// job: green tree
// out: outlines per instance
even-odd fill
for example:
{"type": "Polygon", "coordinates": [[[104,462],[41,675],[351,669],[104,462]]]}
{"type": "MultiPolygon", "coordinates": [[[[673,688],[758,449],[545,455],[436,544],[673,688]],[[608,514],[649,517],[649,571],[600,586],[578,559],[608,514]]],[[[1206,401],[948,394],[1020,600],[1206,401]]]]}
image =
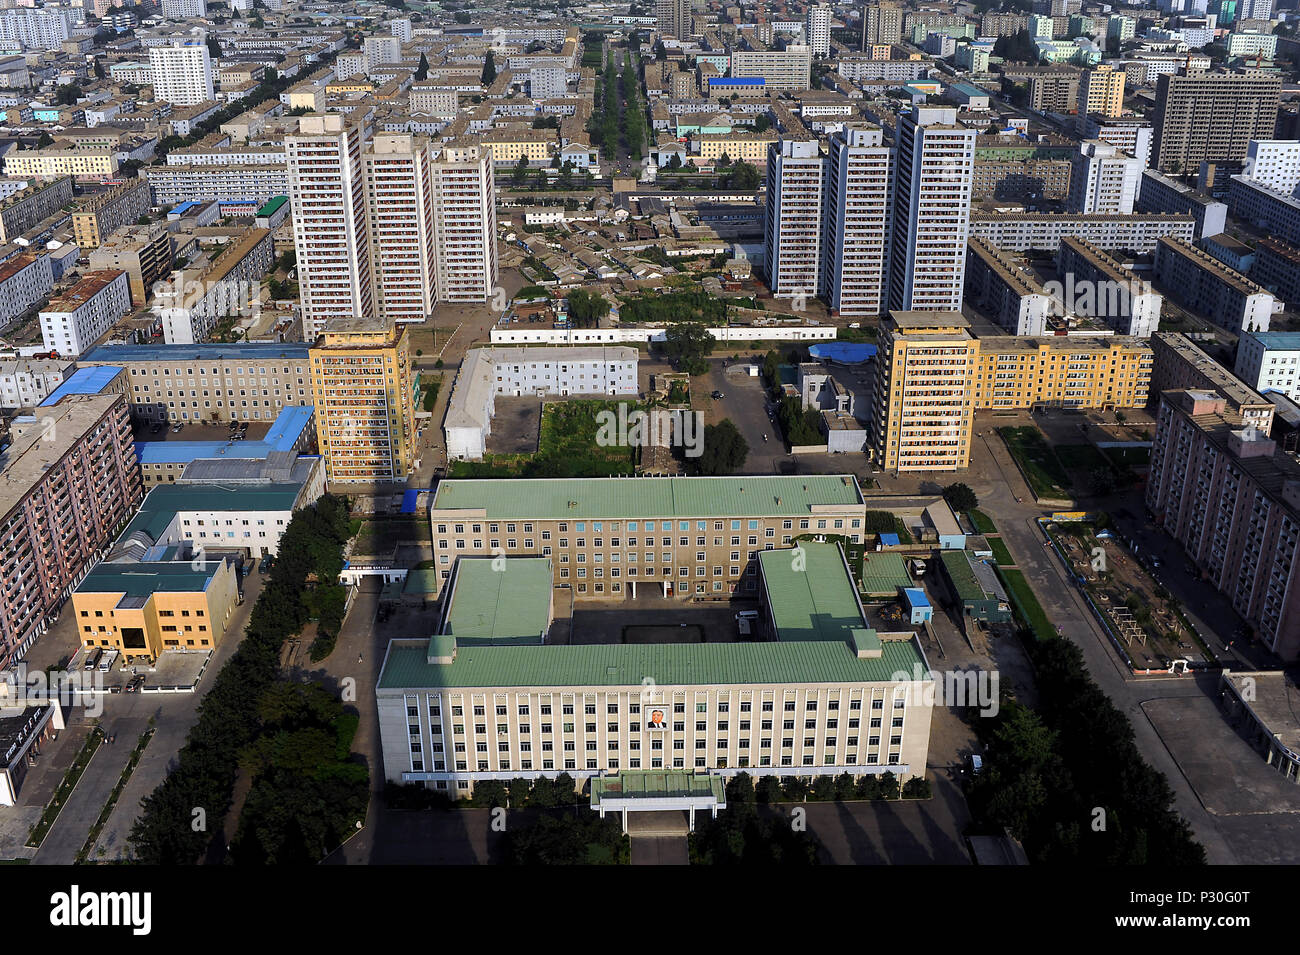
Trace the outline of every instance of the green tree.
{"type": "Polygon", "coordinates": [[[979,501],[974,491],[966,483],[955,483],[943,488],[943,497],[953,510],[960,512],[968,511],[978,507],[979,501]]]}
{"type": "Polygon", "coordinates": [[[743,161],[739,161],[734,166],[730,178],[730,187],[736,191],[745,192],[757,190],[761,182],[761,178],[755,166],[743,161]]]}
{"type": "Polygon", "coordinates": [[[218,59],[222,56],[222,51],[220,43],[214,34],[209,34],[206,40],[206,44],[211,58],[218,59]]]}
{"type": "Polygon", "coordinates": [[[76,83],[68,83],[58,86],[55,95],[56,104],[61,105],[74,105],[82,95],[82,88],[76,83]]]}
{"type": "Polygon", "coordinates": [[[54,140],[47,130],[42,132],[37,144],[37,149],[44,149],[53,144],[54,140]]]}
{"type": "Polygon", "coordinates": [[[517,162],[511,178],[512,185],[516,187],[522,187],[526,180],[529,167],[529,163],[527,157],[521,154],[517,162]]]}
{"type": "Polygon", "coordinates": [[[101,58],[95,57],[92,62],[93,64],[93,75],[98,79],[104,79],[106,75],[101,58]]]}
{"type": "Polygon", "coordinates": [[[576,328],[589,328],[598,326],[601,319],[608,315],[610,307],[608,301],[598,294],[590,292],[585,289],[576,289],[568,294],[566,298],[570,320],[576,328]]]}
{"type": "Polygon", "coordinates": [[[693,460],[693,471],[701,475],[718,476],[735,473],[743,467],[749,451],[748,444],[730,419],[724,419],[715,425],[708,425],[704,428],[702,454],[693,460]]]}
{"type": "Polygon", "coordinates": [[[485,87],[490,87],[497,77],[497,72],[492,51],[488,50],[485,58],[481,76],[481,84],[485,87]]]}
{"type": "Polygon", "coordinates": [[[426,54],[422,51],[416,71],[413,78],[417,82],[423,81],[427,78],[429,70],[429,65],[426,54]]]}
{"type": "Polygon", "coordinates": [[[707,356],[712,353],[715,341],[705,325],[695,322],[680,322],[672,324],[667,330],[662,348],[664,354],[682,370],[691,375],[698,375],[706,373],[708,369],[707,356]]]}

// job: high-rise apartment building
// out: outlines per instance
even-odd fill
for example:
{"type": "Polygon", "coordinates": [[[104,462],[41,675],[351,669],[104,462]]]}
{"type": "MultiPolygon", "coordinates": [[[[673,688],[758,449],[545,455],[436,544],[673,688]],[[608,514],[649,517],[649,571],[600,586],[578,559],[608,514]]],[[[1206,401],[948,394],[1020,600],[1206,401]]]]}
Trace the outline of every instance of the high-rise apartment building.
{"type": "Polygon", "coordinates": [[[1248,145],[1243,174],[1255,182],[1260,183],[1277,192],[1294,196],[1300,186],[1300,140],[1251,140],[1248,145]]]}
{"type": "Polygon", "coordinates": [[[1152,449],[1145,499],[1159,526],[1180,543],[1203,580],[1225,595],[1265,646],[1289,662],[1300,656],[1300,466],[1260,429],[1232,410],[1224,396],[1213,390],[1182,390],[1162,392],[1152,449]]]}
{"type": "Polygon", "coordinates": [[[434,268],[434,201],[430,167],[430,146],[425,138],[403,133],[378,133],[364,156],[366,198],[376,313],[397,323],[426,321],[438,297],[434,268]]]}
{"type": "Polygon", "coordinates": [[[206,0],[161,0],[161,11],[164,17],[171,19],[199,18],[207,16],[207,7],[206,0]]]}
{"type": "Polygon", "coordinates": [[[953,471],[967,467],[975,404],[975,381],[979,345],[969,331],[969,324],[959,311],[903,311],[894,311],[881,320],[875,384],[868,428],[879,466],[900,472],[921,471],[953,471]]]}
{"type": "Polygon", "coordinates": [[[492,148],[474,143],[454,141],[443,145],[431,160],[434,209],[436,288],[439,301],[486,304],[495,296],[499,271],[497,255],[494,168],[492,148]]]}
{"type": "Polygon", "coordinates": [[[1079,151],[1072,159],[1071,183],[1067,206],[1068,211],[1085,214],[1127,215],[1132,213],[1144,167],[1143,160],[1129,155],[1116,146],[1097,140],[1080,143],[1079,151]]]}
{"type": "Polygon", "coordinates": [[[311,380],[319,449],[326,462],[326,480],[333,483],[403,481],[412,467],[416,448],[412,374],[406,328],[384,318],[333,318],[324,324],[315,345],[310,349],[311,380]]]}
{"type": "Polygon", "coordinates": [[[395,63],[401,59],[401,48],[402,42],[397,36],[379,37],[368,37],[364,40],[363,47],[367,74],[381,65],[395,63]]]}
{"type": "Polygon", "coordinates": [[[805,16],[805,26],[804,33],[806,41],[814,56],[827,56],[830,51],[830,31],[832,20],[832,8],[830,4],[824,3],[816,3],[808,6],[805,16]]]}
{"type": "Polygon", "coordinates": [[[70,396],[42,409],[42,415],[16,418],[9,429],[10,442],[0,454],[0,571],[7,585],[0,589],[0,667],[10,667],[48,627],[52,616],[88,571],[141,496],[140,471],[136,461],[126,401],[121,394],[70,396]]]}
{"type": "Polygon", "coordinates": [[[1154,165],[1159,171],[1194,172],[1201,162],[1240,162],[1245,159],[1250,139],[1272,139],[1277,119],[1282,81],[1280,77],[1256,73],[1195,72],[1179,74],[1164,74],[1158,77],[1155,116],[1154,165]]]}
{"type": "Polygon", "coordinates": [[[189,106],[214,100],[214,86],[212,66],[208,48],[202,42],[182,45],[154,47],[149,50],[149,59],[155,99],[168,102],[176,106],[189,106]]]}
{"type": "Polygon", "coordinates": [[[655,13],[658,32],[663,36],[680,39],[688,39],[692,34],[693,25],[690,0],[655,0],[655,13]]]}
{"type": "Polygon", "coordinates": [[[821,290],[832,310],[842,316],[866,317],[880,315],[887,307],[887,262],[892,215],[892,150],[884,144],[882,131],[875,126],[851,125],[831,135],[825,181],[825,219],[821,290]]]}
{"type": "Polygon", "coordinates": [[[782,140],[769,146],[766,170],[767,174],[766,204],[764,214],[766,265],[769,288],[776,296],[815,296],[820,292],[825,161],[815,140],[782,140]]]}
{"type": "Polygon", "coordinates": [[[1116,71],[1111,66],[1100,65],[1092,70],[1084,72],[1081,77],[1078,98],[1078,107],[1080,114],[1094,114],[1106,117],[1118,117],[1122,115],[1126,74],[1122,71],[1116,71]]]}
{"type": "Polygon", "coordinates": [[[864,7],[863,22],[864,35],[863,46],[864,51],[871,45],[900,43],[902,38],[903,10],[897,3],[874,3],[864,7]]]}
{"type": "Polygon", "coordinates": [[[368,113],[345,116],[338,114],[301,116],[298,134],[286,136],[286,150],[302,308],[304,341],[314,341],[326,320],[376,315],[372,286],[363,153],[368,137],[368,113]]]}
{"type": "Polygon", "coordinates": [[[961,310],[974,165],[974,155],[977,131],[957,124],[955,109],[919,107],[899,119],[896,137],[895,205],[890,257],[890,308],[899,311],[961,310]]]}

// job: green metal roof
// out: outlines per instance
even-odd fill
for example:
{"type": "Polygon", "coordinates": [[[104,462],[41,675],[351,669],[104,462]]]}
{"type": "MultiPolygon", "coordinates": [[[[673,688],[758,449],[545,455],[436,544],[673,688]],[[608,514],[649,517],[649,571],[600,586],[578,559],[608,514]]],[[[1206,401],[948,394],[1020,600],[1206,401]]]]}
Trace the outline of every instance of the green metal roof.
{"type": "Polygon", "coordinates": [[[862,593],[875,596],[896,596],[899,588],[913,586],[903,557],[897,553],[882,551],[867,551],[863,553],[862,576],[862,593]]]}
{"type": "Polygon", "coordinates": [[[979,583],[964,551],[950,550],[940,552],[939,556],[944,565],[947,575],[952,582],[959,598],[964,601],[980,601],[986,599],[987,595],[979,583]]]}
{"type": "Polygon", "coordinates": [[[123,593],[130,596],[145,597],[157,592],[181,593],[206,591],[209,582],[221,566],[221,562],[208,562],[198,565],[197,569],[188,561],[173,562],[142,562],[100,563],[91,571],[77,588],[79,593],[123,593]]]}
{"type": "Polygon", "coordinates": [[[634,519],[779,516],[807,517],[814,505],[852,506],[863,502],[854,476],[817,476],[748,476],[665,478],[519,479],[445,480],[439,484],[431,509],[435,520],[440,510],[484,509],[488,519],[634,519]]]}
{"type": "Polygon", "coordinates": [[[720,803],[725,803],[725,781],[722,776],[692,773],[688,771],[624,771],[615,776],[591,778],[590,805],[595,808],[605,797],[617,799],[655,798],[714,797],[720,803]]]}
{"type": "Polygon", "coordinates": [[[123,536],[142,529],[153,541],[158,539],[178,511],[206,510],[211,511],[292,511],[302,489],[302,483],[255,485],[201,484],[164,484],[154,487],[146,496],[139,511],[128,526],[123,536]]]}
{"type": "Polygon", "coordinates": [[[838,544],[803,542],[800,547],[759,552],[759,560],[766,592],[776,626],[778,639],[782,641],[849,641],[853,630],[868,628],[838,544]]]}
{"type": "Polygon", "coordinates": [[[551,617],[552,567],[549,558],[461,558],[457,563],[448,609],[441,633],[455,637],[459,646],[466,646],[468,642],[502,644],[540,644],[548,630],[551,617]]]}
{"type": "Polygon", "coordinates": [[[411,689],[445,687],[618,686],[639,687],[648,678],[660,686],[686,686],[740,684],[887,682],[898,672],[913,673],[925,664],[915,641],[883,641],[880,657],[859,658],[846,640],[829,641],[630,645],[458,646],[453,664],[429,664],[426,641],[392,641],[378,685],[379,689],[411,689]]]}

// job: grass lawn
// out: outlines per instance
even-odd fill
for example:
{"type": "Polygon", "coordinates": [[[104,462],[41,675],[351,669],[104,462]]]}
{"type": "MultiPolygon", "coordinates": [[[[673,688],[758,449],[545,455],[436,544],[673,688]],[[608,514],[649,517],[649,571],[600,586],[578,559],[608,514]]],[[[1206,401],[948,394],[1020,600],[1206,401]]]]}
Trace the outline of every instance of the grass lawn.
{"type": "Polygon", "coordinates": [[[1003,427],[996,429],[1026,476],[1031,489],[1037,497],[1066,497],[1070,482],[1060,461],[1037,428],[1030,426],[1016,427],[1003,427]]]}
{"type": "Polygon", "coordinates": [[[1098,449],[1089,444],[1056,446],[1052,449],[1063,467],[1068,470],[1086,474],[1095,468],[1111,469],[1112,465],[1098,449]]]}
{"type": "Polygon", "coordinates": [[[581,400],[546,403],[542,414],[538,450],[534,455],[485,455],[482,461],[455,461],[450,464],[449,476],[456,478],[521,477],[600,477],[635,474],[637,447],[619,445],[601,446],[597,440],[600,429],[596,416],[603,411],[618,413],[619,404],[628,404],[627,415],[641,406],[631,401],[581,400]]]}
{"type": "Polygon", "coordinates": [[[1011,556],[1005,544],[1001,538],[990,538],[989,543],[990,547],[999,565],[1004,566],[1010,566],[1015,564],[1015,560],[1011,556]]]}
{"type": "Polygon", "coordinates": [[[1055,639],[1058,635],[1055,627],[1050,621],[1039,603],[1023,573],[1018,570],[1005,570],[999,567],[997,572],[1008,592],[1019,616],[1039,640],[1055,639]]]}
{"type": "Polygon", "coordinates": [[[973,509],[967,512],[967,514],[977,532],[984,535],[997,533],[997,529],[995,523],[988,516],[978,509],[973,509]]]}

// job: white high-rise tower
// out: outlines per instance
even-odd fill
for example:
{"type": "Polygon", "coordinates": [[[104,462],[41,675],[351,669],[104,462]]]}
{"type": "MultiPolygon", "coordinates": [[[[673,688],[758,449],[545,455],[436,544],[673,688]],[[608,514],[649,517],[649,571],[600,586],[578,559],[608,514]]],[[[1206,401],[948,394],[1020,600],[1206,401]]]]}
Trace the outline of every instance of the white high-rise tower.
{"type": "Polygon", "coordinates": [[[887,308],[887,269],[892,210],[892,150],[884,144],[881,128],[859,123],[837,132],[830,138],[825,191],[826,227],[823,232],[822,291],[832,310],[843,316],[863,317],[881,315],[887,308]]]}
{"type": "Polygon", "coordinates": [[[956,123],[956,109],[920,107],[900,118],[897,133],[895,201],[890,263],[890,310],[961,310],[977,130],[956,123]]]}

